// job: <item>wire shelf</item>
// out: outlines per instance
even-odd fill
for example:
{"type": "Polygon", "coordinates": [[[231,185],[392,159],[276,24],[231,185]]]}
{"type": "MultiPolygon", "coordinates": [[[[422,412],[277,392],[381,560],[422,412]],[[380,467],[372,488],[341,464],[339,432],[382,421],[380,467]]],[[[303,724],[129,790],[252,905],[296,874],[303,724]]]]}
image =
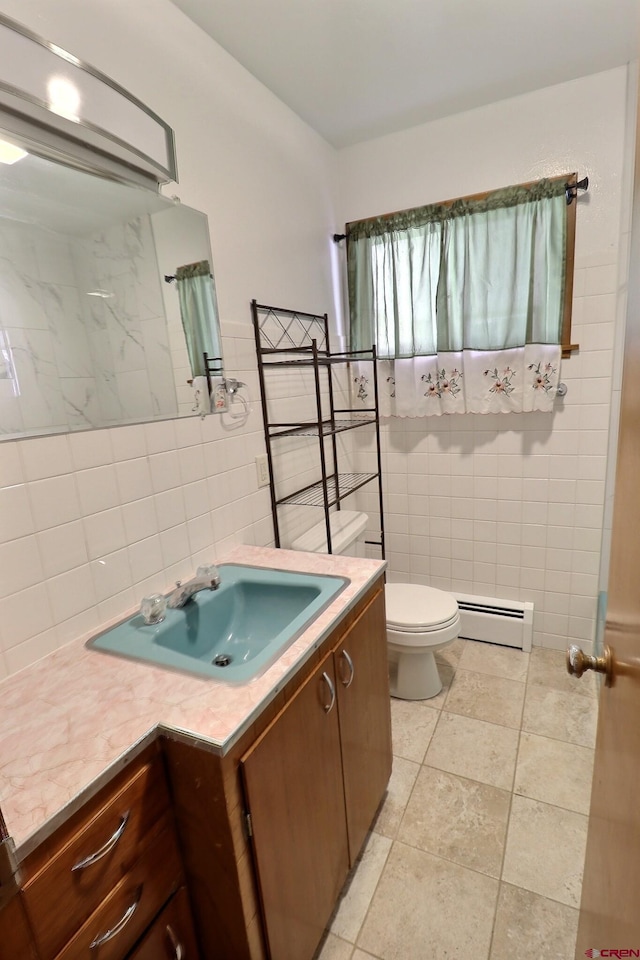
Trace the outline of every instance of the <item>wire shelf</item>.
{"type": "Polygon", "coordinates": [[[298,436],[303,437],[310,437],[327,436],[354,429],[371,424],[375,424],[375,417],[359,417],[346,420],[336,420],[332,423],[329,419],[318,424],[316,421],[297,425],[275,424],[270,424],[270,436],[273,438],[298,436]]]}
{"type": "MultiPolygon", "coordinates": [[[[316,359],[306,353],[301,353],[299,357],[288,359],[281,359],[263,360],[263,367],[315,367],[329,367],[335,365],[346,364],[359,361],[372,361],[373,357],[370,351],[361,351],[347,354],[328,356],[319,354],[316,359]]],[[[290,354],[294,352],[292,348],[279,350],[261,350],[262,356],[274,356],[286,353],[290,354]]]]}
{"type": "MultiPolygon", "coordinates": [[[[270,481],[269,488],[276,548],[281,546],[279,508],[285,505],[321,507],[325,512],[325,521],[329,523],[329,510],[366,484],[377,480],[380,539],[371,539],[369,543],[380,547],[381,555],[385,558],[383,505],[377,370],[375,344],[368,350],[331,351],[328,316],[264,305],[252,299],[251,306],[270,481]],[[313,373],[308,384],[312,406],[294,407],[277,420],[269,418],[269,395],[270,377],[276,367],[311,369],[313,373]],[[285,445],[279,448],[279,457],[274,460],[273,444],[281,437],[316,438],[316,443],[307,444],[310,462],[306,478],[321,477],[280,499],[276,495],[276,471],[280,466],[280,457],[290,449],[285,445]],[[367,406],[345,400],[336,405],[334,387],[335,365],[343,365],[359,361],[370,361],[372,365],[373,394],[367,406]],[[377,473],[341,473],[339,459],[348,454],[348,444],[338,444],[337,435],[363,426],[374,427],[377,473]],[[308,417],[312,409],[316,416],[312,419],[286,420],[298,413],[308,417]]],[[[281,400],[282,378],[276,376],[271,385],[277,384],[279,393],[270,400],[281,400]]]]}
{"type": "MultiPolygon", "coordinates": [[[[336,485],[336,475],[327,477],[327,489],[328,505],[332,506],[353,493],[358,489],[378,477],[377,473],[368,474],[360,473],[352,473],[348,474],[338,474],[336,485]]],[[[293,493],[277,501],[278,504],[289,504],[324,507],[323,481],[320,481],[293,493]]]]}

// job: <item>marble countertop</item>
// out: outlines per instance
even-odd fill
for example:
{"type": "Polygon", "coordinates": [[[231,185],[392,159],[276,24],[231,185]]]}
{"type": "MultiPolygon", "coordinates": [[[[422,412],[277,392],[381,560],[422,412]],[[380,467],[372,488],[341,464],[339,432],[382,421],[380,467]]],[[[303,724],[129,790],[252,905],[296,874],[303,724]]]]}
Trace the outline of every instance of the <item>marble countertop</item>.
{"type": "Polygon", "coordinates": [[[20,860],[91,793],[98,789],[133,752],[143,747],[160,725],[189,735],[224,754],[271,699],[384,570],[385,562],[240,545],[217,561],[347,577],[349,584],[264,674],[246,685],[234,686],[181,674],[85,648],[86,636],[80,637],[43,659],[0,683],[0,807],[20,860]]]}

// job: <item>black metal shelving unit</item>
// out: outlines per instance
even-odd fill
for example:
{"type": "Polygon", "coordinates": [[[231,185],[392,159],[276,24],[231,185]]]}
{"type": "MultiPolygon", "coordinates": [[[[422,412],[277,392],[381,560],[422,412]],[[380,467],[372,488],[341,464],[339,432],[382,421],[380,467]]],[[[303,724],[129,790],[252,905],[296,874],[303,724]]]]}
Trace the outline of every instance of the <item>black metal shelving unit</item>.
{"type": "Polygon", "coordinates": [[[365,542],[378,546],[384,560],[385,548],[376,354],[375,346],[365,351],[331,352],[327,314],[320,315],[260,304],[253,300],[251,306],[254,329],[270,483],[272,513],[276,547],[281,546],[278,510],[285,505],[299,505],[323,508],[328,552],[332,552],[330,515],[333,508],[340,510],[344,500],[369,483],[377,482],[380,525],[380,539],[365,542]],[[316,418],[302,422],[272,422],[269,415],[269,370],[284,367],[309,367],[313,372],[316,418]],[[281,498],[277,498],[273,446],[284,437],[318,437],[319,479],[281,498]],[[374,392],[374,406],[366,408],[335,408],[333,370],[337,364],[345,366],[352,361],[371,361],[374,392]],[[364,428],[374,428],[377,470],[372,473],[342,473],[339,469],[339,456],[336,438],[342,432],[364,428]],[[326,392],[325,410],[322,401],[323,379],[326,392]]]}

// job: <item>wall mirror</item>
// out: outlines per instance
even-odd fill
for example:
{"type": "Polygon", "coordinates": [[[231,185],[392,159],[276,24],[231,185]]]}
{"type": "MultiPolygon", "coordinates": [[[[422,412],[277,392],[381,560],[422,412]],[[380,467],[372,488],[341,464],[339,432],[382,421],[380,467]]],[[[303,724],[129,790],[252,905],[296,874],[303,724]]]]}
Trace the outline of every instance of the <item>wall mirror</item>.
{"type": "MultiPolygon", "coordinates": [[[[175,276],[181,267],[198,262],[212,264],[207,216],[159,195],[154,190],[105,177],[31,152],[15,163],[0,163],[0,440],[194,415],[192,373],[182,321],[177,283],[167,283],[164,276],[175,276]]],[[[212,266],[209,277],[214,308],[212,343],[220,344],[212,266]]]]}

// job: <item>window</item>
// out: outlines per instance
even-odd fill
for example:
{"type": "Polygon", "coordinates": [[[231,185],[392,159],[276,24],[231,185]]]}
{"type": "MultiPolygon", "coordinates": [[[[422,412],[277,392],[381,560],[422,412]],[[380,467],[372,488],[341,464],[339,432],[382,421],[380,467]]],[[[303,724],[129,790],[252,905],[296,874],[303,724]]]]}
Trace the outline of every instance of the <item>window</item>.
{"type": "Polygon", "coordinates": [[[569,354],[575,220],[575,203],[567,203],[567,186],[575,182],[575,175],[569,175],[347,224],[351,348],[366,349],[375,341],[380,357],[399,358],[434,355],[442,351],[507,349],[529,343],[561,343],[563,356],[569,354]]]}
{"type": "Polygon", "coordinates": [[[351,349],[366,350],[375,342],[380,363],[382,415],[423,416],[434,414],[551,411],[558,382],[561,356],[568,356],[573,348],[570,332],[575,224],[576,175],[569,175],[347,224],[347,251],[351,349]]]}

